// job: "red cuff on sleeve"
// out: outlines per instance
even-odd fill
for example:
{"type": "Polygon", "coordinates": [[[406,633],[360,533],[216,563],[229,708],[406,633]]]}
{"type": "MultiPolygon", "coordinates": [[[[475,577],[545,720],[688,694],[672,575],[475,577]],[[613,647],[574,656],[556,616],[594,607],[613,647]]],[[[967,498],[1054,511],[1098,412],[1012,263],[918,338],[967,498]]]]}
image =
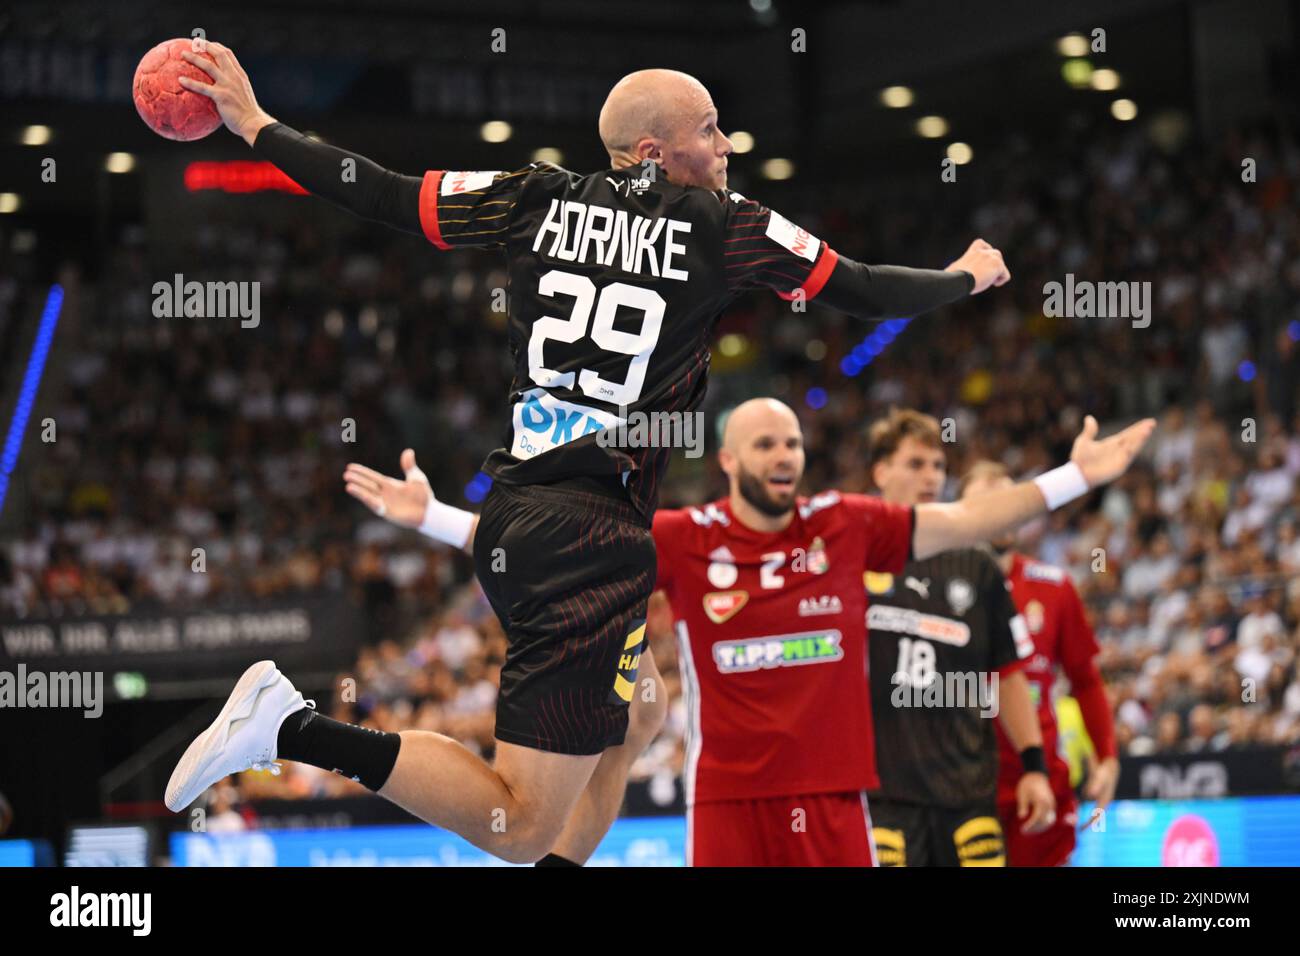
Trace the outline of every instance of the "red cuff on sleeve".
{"type": "Polygon", "coordinates": [[[421,188],[419,200],[419,218],[427,239],[440,249],[447,250],[453,248],[443,240],[438,222],[437,211],[437,197],[444,171],[440,170],[426,172],[421,188]]]}
{"type": "Polygon", "coordinates": [[[1081,686],[1074,684],[1070,691],[1078,702],[1085,727],[1093,743],[1098,759],[1104,759],[1117,756],[1113,720],[1103,684],[1099,680],[1081,686]]]}
{"type": "Polygon", "coordinates": [[[832,248],[827,245],[805,281],[794,291],[790,293],[776,291],[778,296],[787,301],[793,300],[798,292],[802,290],[805,301],[813,299],[822,289],[829,278],[838,260],[838,256],[832,248]]]}

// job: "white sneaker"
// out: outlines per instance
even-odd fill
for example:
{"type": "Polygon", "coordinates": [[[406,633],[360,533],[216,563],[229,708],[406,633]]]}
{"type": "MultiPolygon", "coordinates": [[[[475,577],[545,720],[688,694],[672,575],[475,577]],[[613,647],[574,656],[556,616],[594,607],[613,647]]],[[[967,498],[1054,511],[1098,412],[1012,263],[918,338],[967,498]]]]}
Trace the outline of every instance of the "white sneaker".
{"type": "Polygon", "coordinates": [[[279,775],[279,765],[275,763],[278,732],[285,717],[307,706],[315,708],[315,701],[307,701],[278,670],[272,661],[261,661],[251,666],[244,672],[215,721],[189,745],[170,777],[165,794],[165,805],[174,812],[181,812],[206,789],[230,774],[250,769],[267,770],[279,775]]]}

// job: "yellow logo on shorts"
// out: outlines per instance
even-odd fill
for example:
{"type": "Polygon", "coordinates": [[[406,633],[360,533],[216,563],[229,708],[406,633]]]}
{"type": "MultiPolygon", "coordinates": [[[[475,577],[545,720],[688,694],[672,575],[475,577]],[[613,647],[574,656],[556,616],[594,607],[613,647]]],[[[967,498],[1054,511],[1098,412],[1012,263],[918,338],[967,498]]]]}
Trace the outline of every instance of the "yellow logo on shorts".
{"type": "Polygon", "coordinates": [[[906,866],[906,838],[903,830],[880,827],[873,827],[871,833],[875,847],[878,866],[884,867],[889,866],[893,867],[906,866]]]}
{"type": "Polygon", "coordinates": [[[626,639],[622,654],[620,655],[611,698],[611,703],[621,702],[630,704],[635,685],[635,679],[645,641],[646,624],[644,619],[638,619],[626,639]]]}
{"type": "Polygon", "coordinates": [[[960,867],[1002,867],[1006,865],[1003,835],[1000,823],[995,817],[979,816],[966,821],[956,828],[952,835],[960,867]]]}

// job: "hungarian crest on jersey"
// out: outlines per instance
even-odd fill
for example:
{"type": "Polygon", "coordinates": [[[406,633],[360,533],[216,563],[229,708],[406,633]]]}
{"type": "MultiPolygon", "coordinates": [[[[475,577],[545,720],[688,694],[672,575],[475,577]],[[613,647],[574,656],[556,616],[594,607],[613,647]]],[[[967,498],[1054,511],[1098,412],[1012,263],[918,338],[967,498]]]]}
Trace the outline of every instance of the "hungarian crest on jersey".
{"type": "Polygon", "coordinates": [[[824,574],[829,568],[829,561],[824,540],[819,536],[814,539],[807,553],[807,569],[814,574],[824,574]]]}

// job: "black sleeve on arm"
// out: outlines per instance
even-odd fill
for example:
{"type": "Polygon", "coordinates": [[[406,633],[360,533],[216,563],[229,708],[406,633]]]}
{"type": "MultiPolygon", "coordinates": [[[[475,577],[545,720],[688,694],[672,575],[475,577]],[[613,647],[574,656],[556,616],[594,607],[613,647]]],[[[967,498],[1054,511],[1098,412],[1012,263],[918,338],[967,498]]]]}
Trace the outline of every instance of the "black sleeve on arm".
{"type": "Polygon", "coordinates": [[[952,272],[887,265],[867,265],[840,255],[833,271],[814,301],[860,318],[870,319],[912,317],[966,297],[974,287],[974,277],[966,271],[952,272]]]}
{"type": "Polygon", "coordinates": [[[253,149],[309,192],[361,217],[419,235],[424,234],[419,215],[419,198],[423,179],[391,172],[363,156],[310,139],[287,125],[277,122],[259,130],[254,140],[253,149]],[[342,161],[349,158],[354,159],[356,167],[355,182],[344,182],[342,161]]]}

